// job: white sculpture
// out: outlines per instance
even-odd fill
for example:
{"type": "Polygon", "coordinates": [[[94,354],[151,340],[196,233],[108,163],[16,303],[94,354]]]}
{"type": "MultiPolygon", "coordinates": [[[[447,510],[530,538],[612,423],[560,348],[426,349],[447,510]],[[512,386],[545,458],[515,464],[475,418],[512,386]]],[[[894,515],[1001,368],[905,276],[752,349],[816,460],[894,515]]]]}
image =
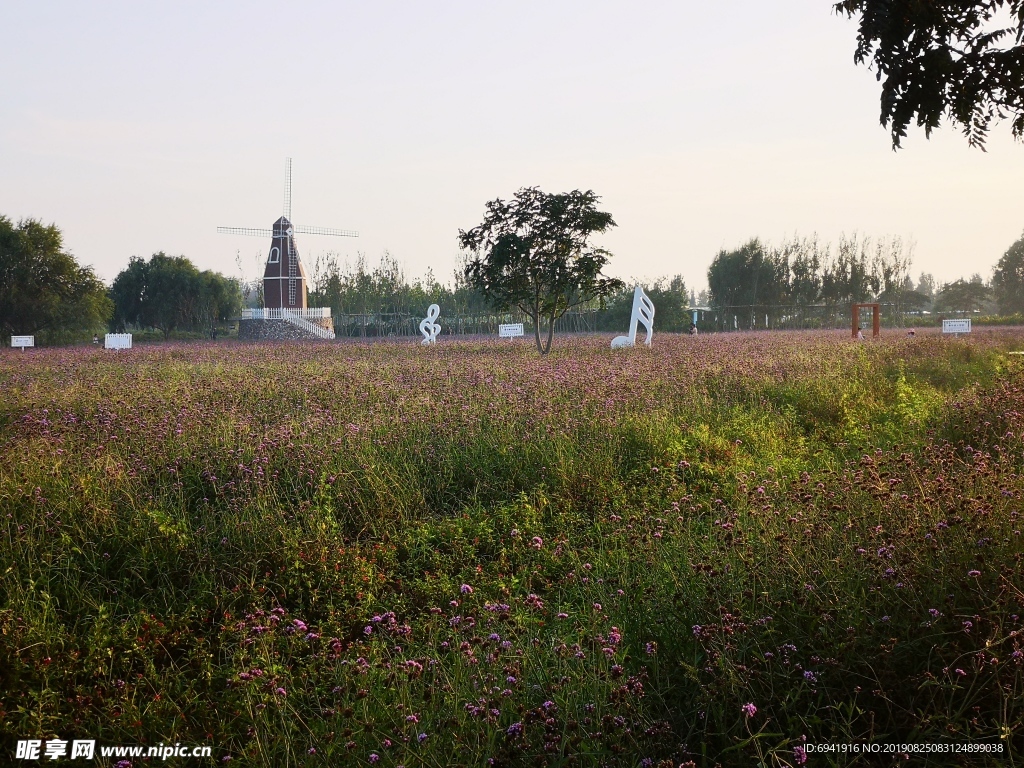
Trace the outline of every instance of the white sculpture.
{"type": "Polygon", "coordinates": [[[650,347],[653,334],[653,322],[655,310],[653,303],[638,284],[635,289],[629,332],[628,336],[619,336],[614,338],[611,343],[611,348],[633,347],[635,344],[638,321],[642,322],[646,330],[645,344],[650,347]]]}
{"type": "Polygon", "coordinates": [[[432,304],[428,307],[427,316],[419,323],[419,328],[425,339],[420,343],[426,345],[435,343],[437,337],[442,327],[434,321],[438,319],[440,312],[439,304],[432,304]]]}

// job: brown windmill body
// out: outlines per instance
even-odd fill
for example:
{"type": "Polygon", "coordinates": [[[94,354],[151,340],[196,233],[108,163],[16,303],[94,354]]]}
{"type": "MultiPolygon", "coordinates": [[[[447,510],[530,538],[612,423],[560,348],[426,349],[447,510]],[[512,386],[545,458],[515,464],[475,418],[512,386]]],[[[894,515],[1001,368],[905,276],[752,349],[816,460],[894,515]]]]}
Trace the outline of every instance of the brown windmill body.
{"type": "Polygon", "coordinates": [[[303,310],[307,309],[307,276],[296,246],[293,227],[288,219],[282,215],[273,225],[272,241],[264,273],[264,307],[269,308],[282,308],[303,310]]]}

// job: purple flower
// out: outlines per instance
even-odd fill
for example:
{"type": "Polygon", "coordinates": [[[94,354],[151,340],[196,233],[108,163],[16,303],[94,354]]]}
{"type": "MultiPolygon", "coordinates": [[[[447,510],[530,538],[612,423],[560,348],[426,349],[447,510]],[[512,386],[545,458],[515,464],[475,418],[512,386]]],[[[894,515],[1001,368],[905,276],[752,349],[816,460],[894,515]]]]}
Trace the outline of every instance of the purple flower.
{"type": "Polygon", "coordinates": [[[523,730],[523,726],[522,722],[517,722],[508,727],[506,732],[509,737],[514,737],[522,734],[523,730]]]}
{"type": "Polygon", "coordinates": [[[742,706],[741,710],[746,717],[753,717],[757,712],[757,707],[752,703],[748,703],[742,706]]]}
{"type": "Polygon", "coordinates": [[[467,584],[462,584],[459,591],[463,594],[472,594],[474,590],[473,587],[467,584]]]}
{"type": "Polygon", "coordinates": [[[978,570],[971,570],[966,574],[970,577],[979,577],[982,573],[978,570]]]}
{"type": "Polygon", "coordinates": [[[807,762],[806,750],[803,746],[796,746],[793,751],[794,753],[794,762],[798,765],[803,765],[807,762]]]}
{"type": "Polygon", "coordinates": [[[531,541],[531,544],[534,548],[541,549],[543,545],[543,539],[538,536],[534,536],[531,541]]]}
{"type": "Polygon", "coordinates": [[[421,743],[425,741],[428,737],[428,734],[424,733],[420,733],[417,737],[418,742],[421,743]]]}
{"type": "Polygon", "coordinates": [[[368,757],[369,762],[372,763],[376,763],[379,761],[380,757],[379,755],[375,753],[371,753],[368,757]]]}

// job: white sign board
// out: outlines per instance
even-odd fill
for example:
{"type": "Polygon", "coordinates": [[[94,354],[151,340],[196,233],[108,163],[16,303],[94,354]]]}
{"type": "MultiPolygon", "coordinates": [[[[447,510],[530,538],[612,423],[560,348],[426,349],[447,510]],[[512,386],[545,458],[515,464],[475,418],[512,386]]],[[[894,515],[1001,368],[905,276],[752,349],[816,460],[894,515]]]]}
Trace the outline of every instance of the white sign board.
{"type": "Polygon", "coordinates": [[[957,334],[962,333],[971,333],[971,318],[964,319],[943,319],[942,324],[942,331],[944,334],[949,333],[957,334]]]}
{"type": "Polygon", "coordinates": [[[11,336],[11,347],[19,347],[23,350],[27,347],[34,347],[34,336],[30,335],[25,335],[21,336],[11,336]]]}
{"type": "Polygon", "coordinates": [[[104,342],[105,349],[132,349],[132,334],[128,333],[118,334],[107,333],[104,342]]]}
{"type": "Polygon", "coordinates": [[[518,337],[524,336],[524,323],[517,323],[515,324],[499,324],[499,337],[503,338],[518,337]]]}

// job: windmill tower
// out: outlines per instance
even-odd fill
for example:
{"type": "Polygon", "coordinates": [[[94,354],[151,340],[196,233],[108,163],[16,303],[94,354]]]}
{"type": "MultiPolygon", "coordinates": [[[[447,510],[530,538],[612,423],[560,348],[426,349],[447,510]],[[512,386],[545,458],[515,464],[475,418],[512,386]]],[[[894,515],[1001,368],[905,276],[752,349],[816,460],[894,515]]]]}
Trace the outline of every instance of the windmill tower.
{"type": "Polygon", "coordinates": [[[278,219],[270,230],[253,228],[217,227],[217,233],[265,237],[271,237],[271,245],[264,273],[264,307],[269,310],[280,309],[303,314],[307,309],[307,273],[301,261],[295,240],[296,233],[304,234],[349,237],[358,237],[357,231],[293,225],[291,221],[292,173],[292,159],[287,157],[284,199],[284,215],[278,219]]]}

